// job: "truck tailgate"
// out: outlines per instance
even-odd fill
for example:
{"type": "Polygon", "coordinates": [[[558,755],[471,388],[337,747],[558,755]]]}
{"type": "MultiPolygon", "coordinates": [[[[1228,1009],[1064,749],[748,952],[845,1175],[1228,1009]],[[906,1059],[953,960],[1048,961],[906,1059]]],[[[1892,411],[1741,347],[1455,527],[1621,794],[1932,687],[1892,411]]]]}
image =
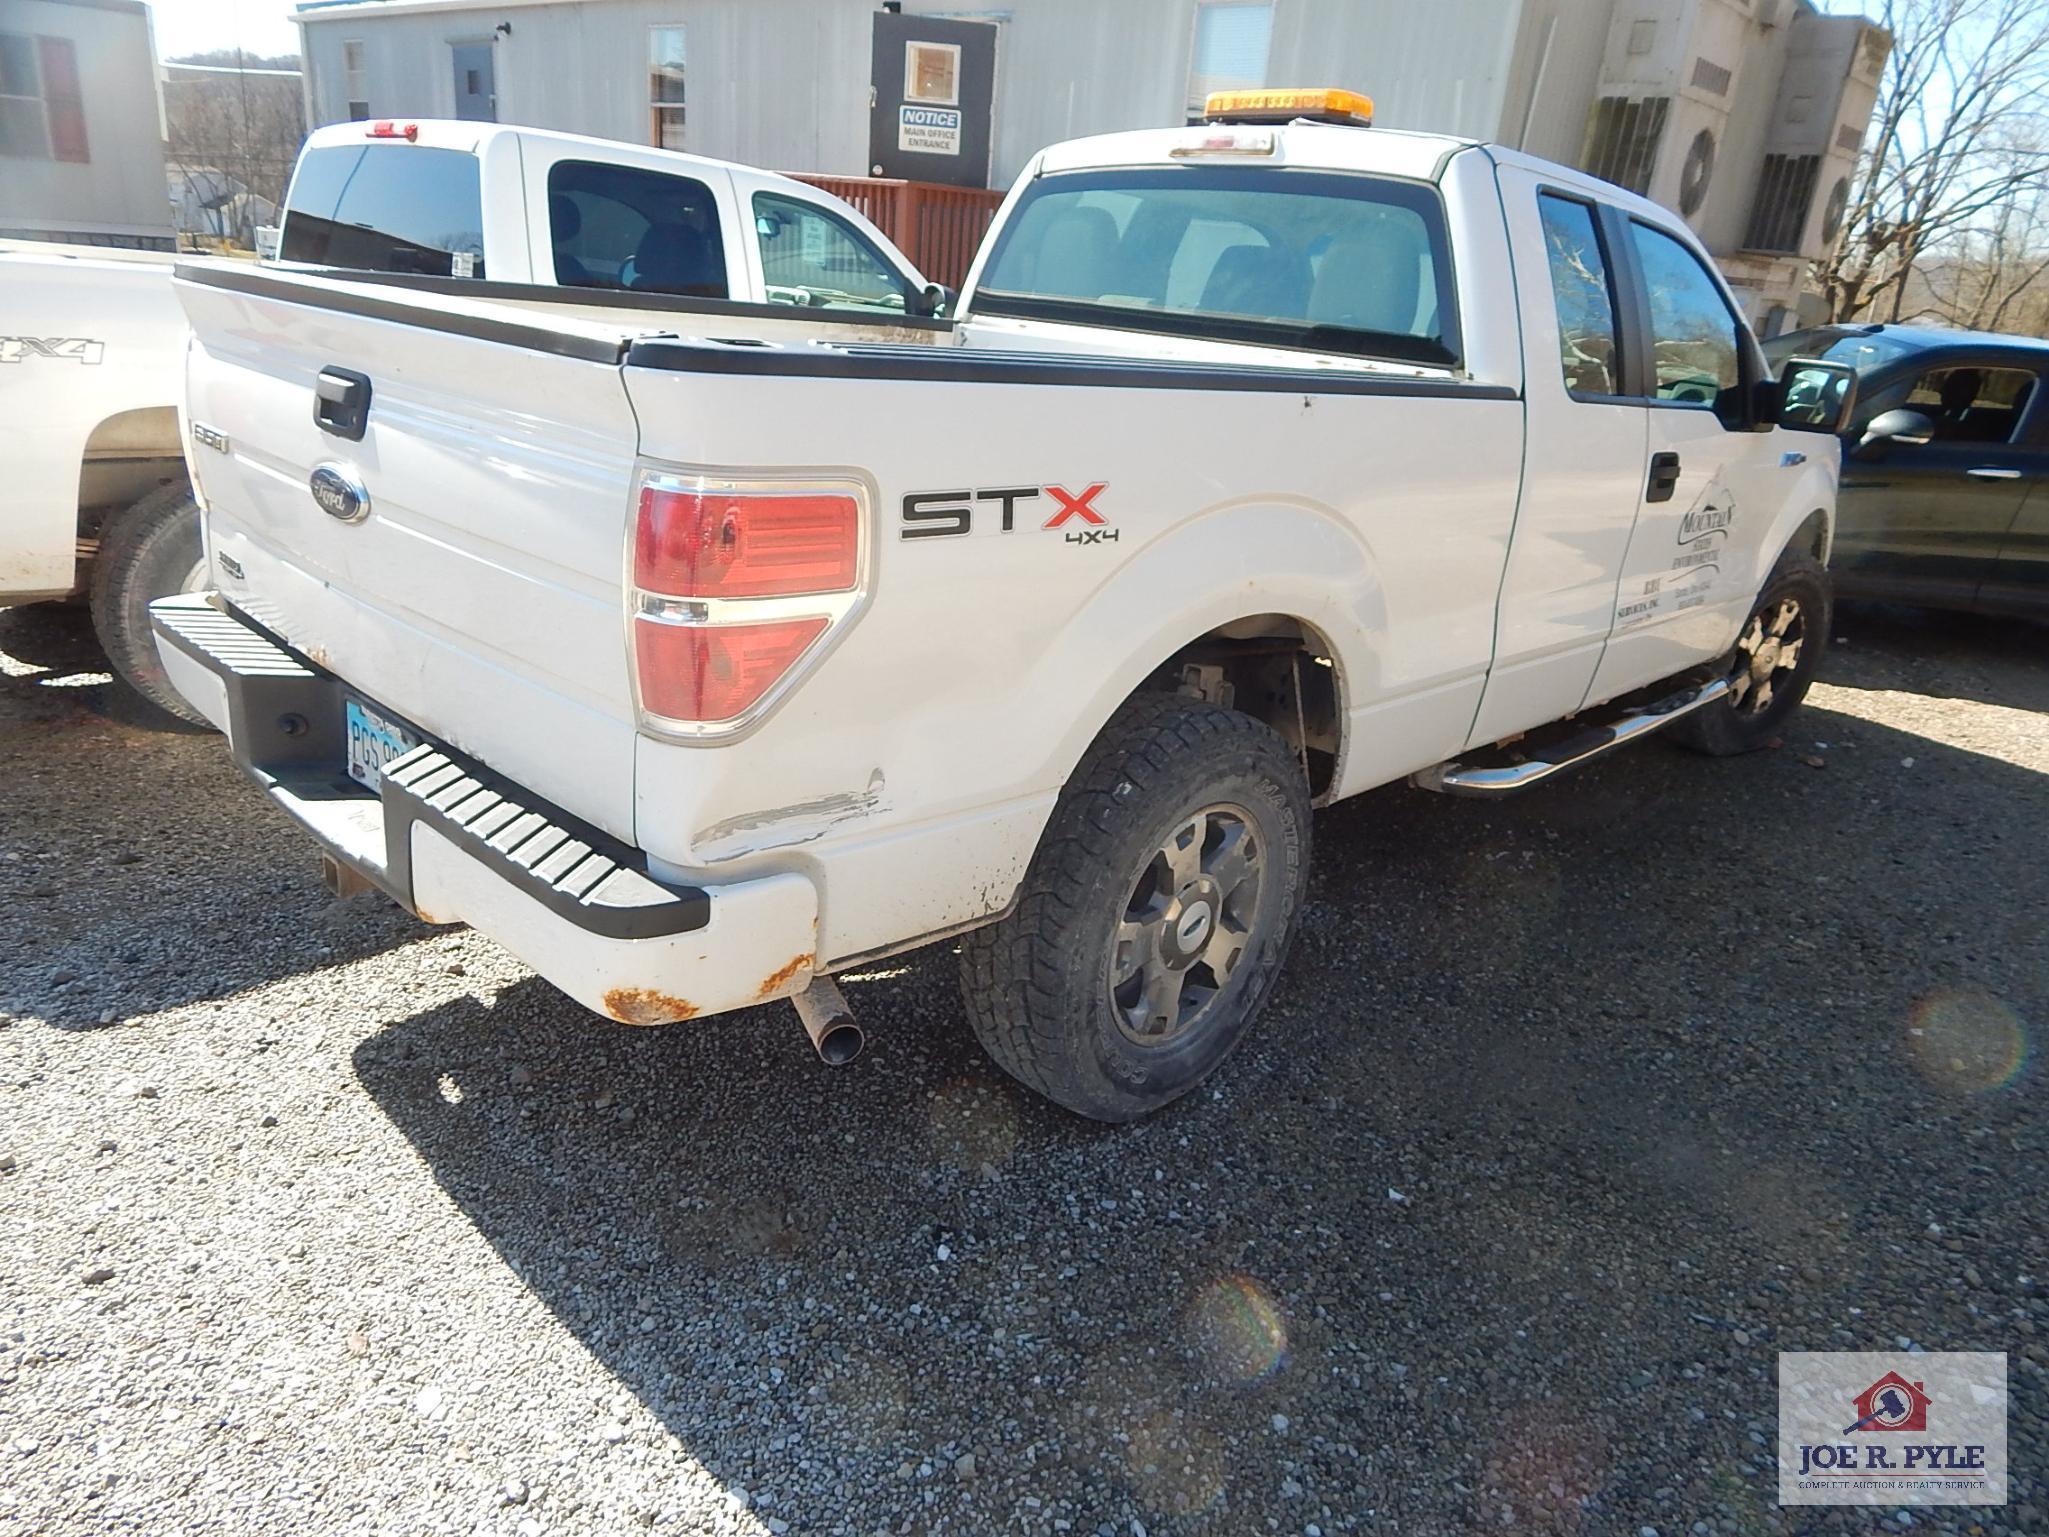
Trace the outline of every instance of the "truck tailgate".
{"type": "Polygon", "coordinates": [[[186,269],[176,286],[194,329],[186,398],[216,573],[223,595],[378,705],[626,839],[633,833],[634,733],[621,604],[625,534],[637,430],[617,365],[621,336],[596,322],[574,330],[554,319],[543,347],[513,320],[455,331],[407,323],[408,299],[383,288],[352,312],[304,302],[313,295],[283,275],[221,287],[186,269]],[[330,366],[368,377],[371,403],[360,442],[315,423],[315,378],[330,366]],[[310,481],[324,466],[367,495],[367,513],[345,520],[315,500],[310,481]]]}

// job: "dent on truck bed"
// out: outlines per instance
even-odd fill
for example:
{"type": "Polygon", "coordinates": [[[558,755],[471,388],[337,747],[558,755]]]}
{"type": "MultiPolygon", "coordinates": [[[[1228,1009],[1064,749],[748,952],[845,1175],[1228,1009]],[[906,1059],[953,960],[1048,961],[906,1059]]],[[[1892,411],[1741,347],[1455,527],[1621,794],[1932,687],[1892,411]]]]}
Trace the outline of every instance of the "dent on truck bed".
{"type": "Polygon", "coordinates": [[[832,794],[778,808],[741,814],[715,822],[694,835],[692,843],[696,856],[713,863],[746,854],[813,841],[842,823],[883,810],[884,775],[879,767],[873,771],[864,789],[832,794]]]}

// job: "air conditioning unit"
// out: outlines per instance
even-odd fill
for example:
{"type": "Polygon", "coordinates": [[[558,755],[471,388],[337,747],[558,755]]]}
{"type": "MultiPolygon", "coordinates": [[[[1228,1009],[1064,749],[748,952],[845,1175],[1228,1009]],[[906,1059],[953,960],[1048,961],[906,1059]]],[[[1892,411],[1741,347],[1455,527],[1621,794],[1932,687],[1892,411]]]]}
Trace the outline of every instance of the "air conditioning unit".
{"type": "Polygon", "coordinates": [[[1804,10],[1793,19],[1788,38],[1788,55],[1765,144],[1743,244],[1746,250],[1819,259],[1836,240],[1851,195],[1858,161],[1890,43],[1888,34],[1854,17],[1835,17],[1804,10]]]}
{"type": "Polygon", "coordinates": [[[1701,214],[1712,188],[1752,18],[1747,0],[1621,0],[1614,9],[1581,161],[1584,169],[1679,210],[1690,220],[1701,214]]]}

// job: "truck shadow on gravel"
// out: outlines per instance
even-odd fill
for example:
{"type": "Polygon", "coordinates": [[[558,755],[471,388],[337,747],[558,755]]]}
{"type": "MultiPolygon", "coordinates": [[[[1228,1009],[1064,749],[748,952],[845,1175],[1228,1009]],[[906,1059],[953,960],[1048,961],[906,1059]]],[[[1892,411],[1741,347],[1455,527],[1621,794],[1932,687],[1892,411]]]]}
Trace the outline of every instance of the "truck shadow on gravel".
{"type": "Polygon", "coordinates": [[[1930,697],[1959,698],[2037,712],[2049,712],[2049,622],[1849,602],[1838,607],[1833,632],[1846,643],[1833,647],[1824,682],[1859,688],[1893,688],[1930,697]]]}
{"type": "MultiPolygon", "coordinates": [[[[965,1031],[944,946],[922,951],[847,981],[872,1048],[842,1072],[820,1067],[786,1006],[645,1033],[598,1024],[537,981],[427,1010],[362,1041],[355,1072],[500,1259],[734,1496],[802,1531],[1048,1529],[1052,1520],[1216,1533],[1398,1519],[1409,1532],[1684,1530],[1697,1518],[1747,1532],[1819,1528],[1776,1505],[1768,1455],[1779,1349],[2017,1349],[2016,1318],[2049,1328],[2041,1292],[2016,1281],[2042,1243],[2043,1078],[2022,1060],[2049,1017],[2049,903],[2039,861],[2049,777],[1816,708],[1784,750],[1721,764],[1652,746],[1499,808],[1384,790],[1322,817],[1313,897],[1289,974],[1253,1040],[1207,1090],[1135,1127],[1078,1122],[1001,1079],[965,1031]]],[[[2015,1392],[2013,1506],[2039,1496],[2041,1417],[2015,1392]]]]}
{"type": "Polygon", "coordinates": [[[0,673],[0,707],[29,724],[61,724],[81,713],[173,735],[195,735],[200,730],[172,720],[113,679],[107,657],[99,644],[87,607],[77,603],[44,603],[0,608],[0,651],[15,667],[0,673]]]}

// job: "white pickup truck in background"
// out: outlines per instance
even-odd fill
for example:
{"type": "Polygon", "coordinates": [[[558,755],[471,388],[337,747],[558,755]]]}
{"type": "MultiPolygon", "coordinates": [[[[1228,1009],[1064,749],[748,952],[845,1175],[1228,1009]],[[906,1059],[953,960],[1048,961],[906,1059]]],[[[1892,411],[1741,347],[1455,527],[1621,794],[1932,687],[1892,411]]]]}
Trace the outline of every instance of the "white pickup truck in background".
{"type": "Polygon", "coordinates": [[[146,607],[153,598],[202,586],[206,573],[197,518],[188,495],[177,412],[188,329],[171,287],[172,255],[52,244],[0,242],[0,472],[0,606],[88,595],[98,635],[119,673],[160,707],[192,720],[200,719],[168,685],[150,630],[146,607]]]}
{"type": "Polygon", "coordinates": [[[467,280],[604,292],[620,303],[659,295],[670,309],[676,299],[915,316],[930,314],[942,297],[876,227],[838,198],[789,177],[699,156],[552,131],[471,122],[386,120],[333,125],[311,133],[300,153],[282,219],[278,257],[283,264],[467,280]]]}
{"type": "MultiPolygon", "coordinates": [[[[413,287],[440,276],[458,293],[488,275],[495,283],[570,289],[561,302],[626,306],[699,304],[707,314],[759,311],[788,318],[792,305],[821,320],[838,310],[895,317],[914,329],[944,298],[876,228],[840,200],[792,179],[716,160],[566,134],[478,123],[380,123],[322,128],[305,145],[284,210],[280,258],[291,266],[403,275],[413,287]]],[[[0,487],[0,605],[88,594],[98,636],[118,674],[157,706],[188,721],[202,719],[165,679],[145,612],[151,599],[197,586],[204,572],[197,513],[189,494],[177,409],[188,329],[170,285],[172,255],[0,242],[0,420],[9,446],[0,487]]]]}
{"type": "Polygon", "coordinates": [[[656,315],[192,263],[178,272],[195,335],[186,391],[217,591],[155,607],[165,663],[272,797],[317,839],[337,890],[373,883],[429,922],[470,922],[591,1009],[633,1024],[681,1020],[790,995],[828,1060],[859,1044],[830,974],[915,945],[959,934],[968,1021],[1007,1071],[1082,1115],[1128,1120],[1187,1092],[1234,1047],[1274,986],[1307,886],[1311,807],[1397,780],[1477,796],[1517,789],[1659,727],[1717,754],[1764,743],[1802,696],[1827,643],[1834,441],[1854,379],[1839,365],[1795,362],[1776,380],[1698,242],[1665,209],[1574,171],[1471,141],[1358,127],[1358,98],[1261,94],[1206,125],[1075,141],[1036,155],[1001,209],[950,324],[895,339],[886,316],[798,334],[750,316],[656,315]]]}

